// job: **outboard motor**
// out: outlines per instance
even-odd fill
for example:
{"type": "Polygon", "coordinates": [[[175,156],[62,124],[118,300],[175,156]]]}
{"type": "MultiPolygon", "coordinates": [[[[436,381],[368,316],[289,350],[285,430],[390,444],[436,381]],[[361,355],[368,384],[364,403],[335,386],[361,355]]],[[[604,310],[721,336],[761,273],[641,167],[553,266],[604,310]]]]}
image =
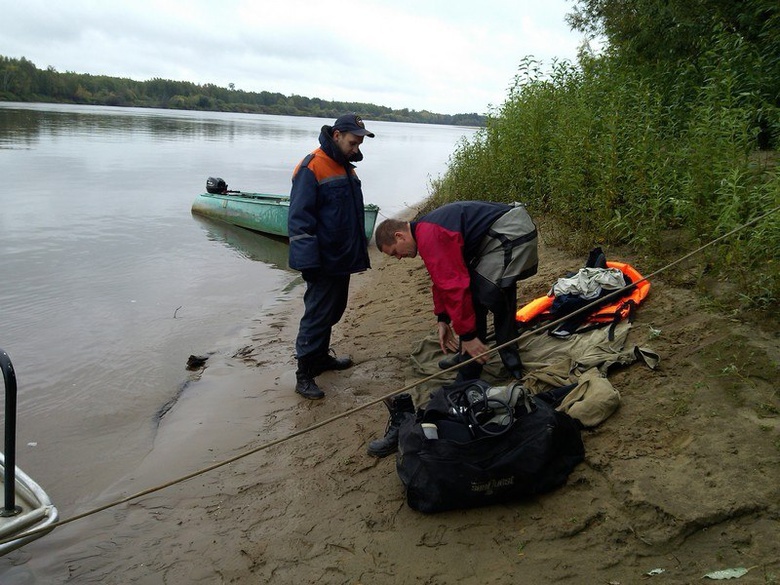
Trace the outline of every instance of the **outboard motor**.
{"type": "Polygon", "coordinates": [[[225,181],[221,178],[209,177],[206,182],[206,188],[208,193],[215,194],[220,194],[224,193],[228,190],[228,186],[225,181]]]}

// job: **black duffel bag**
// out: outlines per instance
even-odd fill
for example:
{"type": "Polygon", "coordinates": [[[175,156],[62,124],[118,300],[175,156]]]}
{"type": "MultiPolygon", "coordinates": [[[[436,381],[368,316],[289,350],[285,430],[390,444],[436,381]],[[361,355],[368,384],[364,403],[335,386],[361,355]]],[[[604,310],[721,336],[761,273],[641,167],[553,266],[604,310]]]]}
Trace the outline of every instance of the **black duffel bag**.
{"type": "Polygon", "coordinates": [[[550,491],[564,484],[573,468],[584,459],[584,449],[578,423],[566,414],[555,411],[554,400],[547,396],[532,396],[519,382],[503,387],[492,387],[481,379],[465,384],[446,386],[433,393],[425,409],[406,416],[399,429],[399,449],[396,464],[398,474],[406,489],[407,504],[413,509],[426,513],[483,506],[521,498],[550,491]]]}

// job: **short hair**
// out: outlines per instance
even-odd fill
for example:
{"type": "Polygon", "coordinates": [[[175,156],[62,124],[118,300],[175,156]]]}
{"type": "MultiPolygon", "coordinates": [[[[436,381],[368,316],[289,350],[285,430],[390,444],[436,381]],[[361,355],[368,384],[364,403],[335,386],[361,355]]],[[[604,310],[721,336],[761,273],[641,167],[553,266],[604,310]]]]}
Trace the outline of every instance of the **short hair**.
{"type": "Polygon", "coordinates": [[[395,241],[395,233],[399,231],[407,231],[408,222],[390,218],[385,220],[380,223],[375,232],[375,242],[380,252],[384,246],[391,246],[395,241]]]}

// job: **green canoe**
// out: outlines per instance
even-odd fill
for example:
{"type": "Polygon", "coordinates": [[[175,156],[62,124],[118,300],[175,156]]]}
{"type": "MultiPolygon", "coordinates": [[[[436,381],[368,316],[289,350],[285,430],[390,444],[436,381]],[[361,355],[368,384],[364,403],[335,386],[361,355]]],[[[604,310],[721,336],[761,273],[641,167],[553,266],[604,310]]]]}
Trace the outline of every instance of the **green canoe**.
{"type": "MultiPolygon", "coordinates": [[[[254,231],[281,237],[288,237],[287,226],[290,200],[288,196],[237,191],[224,193],[203,193],[197,196],[192,205],[192,212],[197,214],[216,219],[254,231]]],[[[366,237],[370,240],[373,234],[379,207],[368,203],[365,207],[365,229],[366,237]]]]}

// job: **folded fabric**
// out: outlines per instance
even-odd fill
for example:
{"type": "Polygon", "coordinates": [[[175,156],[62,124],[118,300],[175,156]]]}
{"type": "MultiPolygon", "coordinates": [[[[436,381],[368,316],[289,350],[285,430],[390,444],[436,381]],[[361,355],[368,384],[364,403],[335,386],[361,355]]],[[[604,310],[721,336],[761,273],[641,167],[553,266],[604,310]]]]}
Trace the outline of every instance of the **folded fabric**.
{"type": "Polygon", "coordinates": [[[550,296],[577,295],[584,299],[589,300],[598,298],[604,290],[617,290],[627,285],[622,271],[617,268],[581,268],[574,276],[559,278],[553,286],[550,292],[550,296]]]}
{"type": "Polygon", "coordinates": [[[581,375],[577,385],[564,399],[556,410],[567,414],[581,423],[584,427],[595,427],[611,416],[616,411],[620,404],[620,394],[597,368],[592,368],[581,375]]]}

